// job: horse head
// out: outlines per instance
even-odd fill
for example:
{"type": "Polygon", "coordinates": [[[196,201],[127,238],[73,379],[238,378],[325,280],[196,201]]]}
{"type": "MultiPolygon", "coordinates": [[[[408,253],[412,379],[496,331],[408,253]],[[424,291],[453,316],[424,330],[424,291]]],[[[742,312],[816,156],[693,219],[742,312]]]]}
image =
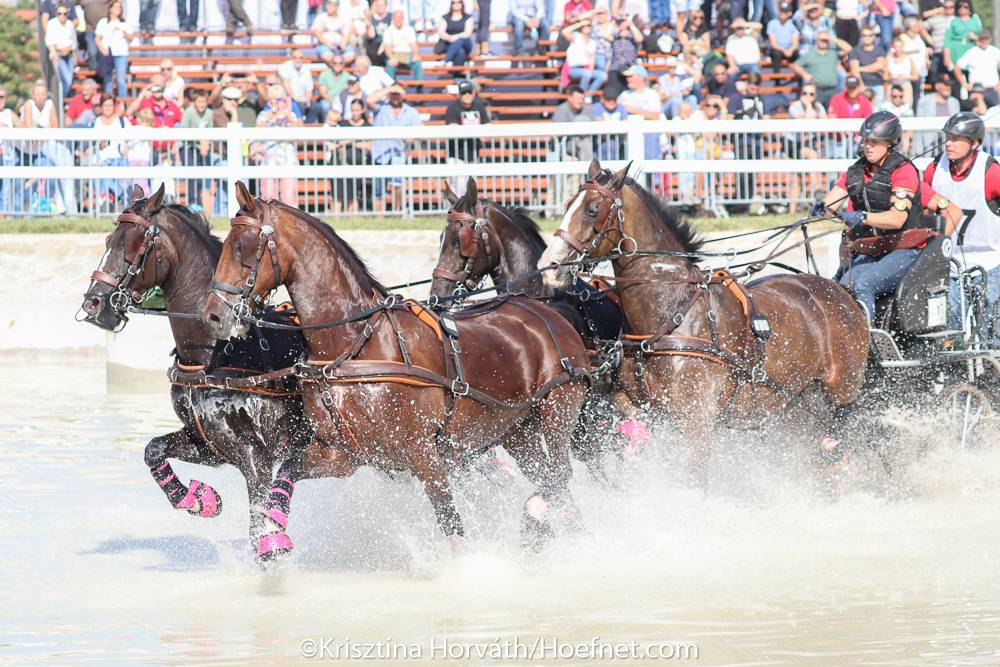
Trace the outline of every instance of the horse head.
{"type": "Polygon", "coordinates": [[[488,220],[489,203],[479,198],[475,178],[469,177],[465,194],[459,198],[446,183],[446,198],[453,204],[447,215],[447,224],[442,233],[439,260],[434,270],[430,294],[439,297],[446,296],[456,292],[475,290],[486,276],[494,271],[499,263],[500,245],[488,220]]]}
{"type": "Polygon", "coordinates": [[[244,338],[249,331],[249,318],[256,312],[262,309],[271,293],[282,283],[284,278],[273,218],[277,211],[272,204],[253,197],[242,182],[237,182],[237,198],[240,208],[232,219],[230,230],[224,242],[211,287],[212,298],[207,299],[202,319],[218,339],[244,338]]]}
{"type": "MultiPolygon", "coordinates": [[[[614,252],[627,237],[623,229],[624,215],[623,190],[625,186],[629,165],[615,173],[602,169],[595,158],[588,169],[588,179],[573,198],[569,200],[562,222],[552,243],[538,262],[538,268],[542,269],[568,261],[575,255],[583,259],[597,260],[614,252]]],[[[571,282],[575,272],[568,266],[561,266],[544,272],[545,284],[553,288],[566,288],[571,282]]]]}
{"type": "Polygon", "coordinates": [[[131,194],[131,204],[116,218],[115,227],[106,240],[106,250],[91,278],[91,284],[84,296],[82,309],[85,314],[84,320],[106,330],[118,330],[126,324],[128,307],[140,303],[144,292],[162,281],[166,274],[164,245],[161,241],[158,217],[163,206],[164,190],[162,184],[157,192],[147,197],[140,186],[135,185],[131,194]]]}

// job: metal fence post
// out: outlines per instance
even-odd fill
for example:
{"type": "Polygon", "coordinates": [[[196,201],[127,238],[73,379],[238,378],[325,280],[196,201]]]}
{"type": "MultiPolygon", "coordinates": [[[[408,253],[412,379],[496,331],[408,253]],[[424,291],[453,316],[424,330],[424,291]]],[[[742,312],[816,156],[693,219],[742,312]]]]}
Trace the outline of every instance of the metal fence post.
{"type": "Polygon", "coordinates": [[[228,126],[226,141],[226,162],[227,198],[229,209],[227,213],[231,217],[235,215],[239,207],[237,200],[236,188],[238,168],[242,166],[242,140],[239,132],[232,126],[228,126]]]}

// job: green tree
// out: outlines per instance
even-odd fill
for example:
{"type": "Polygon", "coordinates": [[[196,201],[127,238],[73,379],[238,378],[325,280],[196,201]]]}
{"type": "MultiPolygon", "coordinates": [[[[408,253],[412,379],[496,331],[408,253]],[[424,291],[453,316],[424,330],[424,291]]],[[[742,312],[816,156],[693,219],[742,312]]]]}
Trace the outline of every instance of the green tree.
{"type": "Polygon", "coordinates": [[[0,59],[0,84],[5,86],[8,96],[8,105],[12,106],[26,99],[34,82],[41,77],[37,54],[39,46],[36,24],[19,16],[15,10],[9,7],[0,7],[0,44],[3,55],[0,59]]]}

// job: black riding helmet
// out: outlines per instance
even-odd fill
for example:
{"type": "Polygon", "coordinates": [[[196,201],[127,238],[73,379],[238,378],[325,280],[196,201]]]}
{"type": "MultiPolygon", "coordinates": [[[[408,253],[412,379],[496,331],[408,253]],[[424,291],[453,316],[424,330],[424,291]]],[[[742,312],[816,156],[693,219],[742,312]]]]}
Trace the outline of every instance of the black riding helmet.
{"type": "Polygon", "coordinates": [[[888,142],[893,146],[899,143],[901,136],[901,125],[899,120],[893,113],[886,111],[877,111],[866,118],[860,129],[860,136],[862,144],[866,139],[874,139],[888,142]]]}
{"type": "Polygon", "coordinates": [[[960,112],[950,117],[944,126],[942,131],[947,136],[955,136],[965,138],[975,142],[982,142],[985,135],[985,125],[982,119],[976,114],[972,112],[960,112]]]}

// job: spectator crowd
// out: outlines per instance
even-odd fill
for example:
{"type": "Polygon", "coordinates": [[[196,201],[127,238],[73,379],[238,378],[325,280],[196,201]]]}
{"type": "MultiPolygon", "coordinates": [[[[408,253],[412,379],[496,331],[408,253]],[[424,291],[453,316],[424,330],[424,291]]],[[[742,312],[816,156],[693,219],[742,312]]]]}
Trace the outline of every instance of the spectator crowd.
{"type": "MultiPolygon", "coordinates": [[[[455,96],[444,113],[447,124],[482,124],[497,118],[462,67],[472,60],[538,53],[559,68],[559,87],[564,99],[550,116],[553,121],[621,121],[629,117],[709,120],[721,118],[863,118],[879,108],[902,116],[948,116],[961,109],[984,114],[1000,102],[1000,51],[968,0],[831,0],[827,3],[731,0],[570,0],[557,9],[555,0],[508,0],[505,37],[490,21],[491,0],[452,0],[421,16],[435,16],[433,23],[409,20],[412,4],[382,0],[307,0],[306,24],[296,26],[297,0],[280,0],[281,30],[298,38],[287,60],[261,78],[243,70],[221,74],[210,89],[189,85],[170,59],[164,59],[145,85],[130,79],[130,47],[147,42],[156,30],[161,0],[142,0],[137,24],[126,20],[121,0],[80,0],[67,4],[39,0],[40,44],[52,65],[54,91],[41,81],[17,109],[0,88],[0,127],[96,127],[109,134],[98,150],[76,151],[55,142],[0,147],[3,164],[212,165],[220,158],[211,142],[132,139],[128,128],[327,125],[332,126],[413,126],[426,120],[407,100],[405,79],[420,84],[430,59],[456,76],[455,96]]],[[[91,193],[69,192],[71,185],[49,182],[29,196],[29,206],[48,206],[53,210],[114,205],[124,192],[115,182],[99,182],[91,193]]],[[[400,164],[406,161],[407,142],[381,140],[368,143],[328,142],[324,156],[329,164],[400,164]]],[[[709,134],[665,138],[652,133],[645,138],[645,157],[718,158],[720,144],[709,134]]],[[[333,206],[338,210],[398,208],[400,189],[388,178],[364,196],[333,183],[333,206]]],[[[299,163],[295,143],[262,140],[246,147],[247,158],[256,164],[286,166],[299,163]]],[[[251,40],[255,29],[240,0],[228,0],[226,41],[251,40]]],[[[197,0],[176,0],[181,40],[195,40],[200,26],[197,0]]],[[[621,145],[566,141],[567,157],[621,157],[621,145]]],[[[833,156],[832,147],[785,140],[781,150],[788,158],[833,156]]],[[[262,179],[261,193],[295,203],[295,179],[262,179]]],[[[211,209],[218,191],[210,182],[199,182],[187,194],[188,201],[211,209]]],[[[480,144],[469,139],[449,143],[449,160],[476,160],[480,144]]],[[[736,158],[763,158],[760,140],[746,137],[730,147],[736,158]]],[[[681,187],[695,200],[702,186],[690,176],[681,187]]]]}

